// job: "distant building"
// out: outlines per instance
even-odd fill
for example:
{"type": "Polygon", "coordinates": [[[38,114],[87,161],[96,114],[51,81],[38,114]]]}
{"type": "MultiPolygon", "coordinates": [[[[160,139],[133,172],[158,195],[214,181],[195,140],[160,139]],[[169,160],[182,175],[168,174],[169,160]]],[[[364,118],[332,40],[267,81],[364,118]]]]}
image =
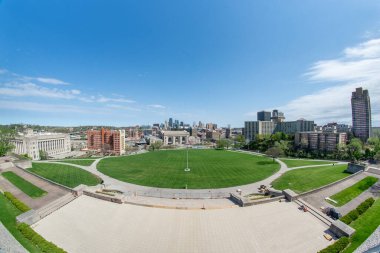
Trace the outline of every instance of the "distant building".
{"type": "Polygon", "coordinates": [[[347,141],[347,133],[334,133],[314,132],[300,132],[295,134],[295,146],[298,146],[302,148],[317,151],[328,152],[332,152],[336,150],[339,144],[345,144],[347,141]]]}
{"type": "Polygon", "coordinates": [[[171,129],[173,126],[173,119],[171,118],[169,118],[169,120],[168,124],[171,129]]]}
{"type": "Polygon", "coordinates": [[[277,132],[282,132],[286,134],[294,134],[298,132],[310,131],[314,131],[314,121],[310,121],[302,119],[295,121],[283,122],[279,121],[279,118],[275,118],[276,121],[246,121],[244,127],[244,131],[243,135],[247,141],[251,141],[255,139],[256,135],[269,135],[273,134],[277,132]]]}
{"type": "Polygon", "coordinates": [[[259,111],[261,112],[257,112],[257,121],[271,121],[271,112],[265,111],[259,111]]]}
{"type": "Polygon", "coordinates": [[[118,155],[125,154],[125,130],[111,130],[102,128],[101,130],[87,130],[87,148],[91,150],[95,150],[102,151],[103,148],[108,152],[118,155]]]}
{"type": "Polygon", "coordinates": [[[206,134],[206,139],[213,140],[211,141],[216,141],[221,139],[221,133],[219,131],[211,130],[209,131],[207,131],[206,134]]]}
{"type": "Polygon", "coordinates": [[[352,129],[351,126],[347,125],[347,124],[329,123],[320,128],[320,130],[324,132],[337,133],[347,133],[351,132],[352,129]]]}
{"type": "Polygon", "coordinates": [[[372,130],[371,111],[370,99],[369,95],[368,90],[364,90],[360,87],[361,88],[356,88],[356,91],[352,93],[351,102],[352,109],[352,113],[353,133],[355,137],[360,138],[365,143],[371,135],[372,130]]]}
{"type": "Polygon", "coordinates": [[[211,130],[216,130],[217,128],[217,124],[209,123],[206,124],[206,129],[211,130]]]}
{"type": "Polygon", "coordinates": [[[285,119],[284,113],[283,112],[279,112],[276,108],[274,111],[273,109],[271,120],[276,123],[283,122],[285,119]]]}
{"type": "Polygon", "coordinates": [[[189,132],[182,130],[184,131],[161,131],[160,136],[163,141],[163,144],[166,145],[183,145],[188,144],[189,138],[189,132]]]}
{"type": "Polygon", "coordinates": [[[40,160],[40,151],[46,152],[47,155],[51,157],[57,155],[68,153],[71,151],[71,142],[69,134],[57,133],[34,133],[32,129],[28,129],[25,133],[21,133],[11,142],[15,145],[14,153],[22,155],[22,154],[26,154],[34,160],[40,160]]]}

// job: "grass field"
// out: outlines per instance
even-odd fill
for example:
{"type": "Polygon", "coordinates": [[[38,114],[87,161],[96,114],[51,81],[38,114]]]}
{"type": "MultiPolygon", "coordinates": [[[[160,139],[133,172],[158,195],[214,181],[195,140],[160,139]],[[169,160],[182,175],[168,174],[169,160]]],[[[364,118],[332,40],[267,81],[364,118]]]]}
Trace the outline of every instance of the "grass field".
{"type": "Polygon", "coordinates": [[[26,180],[11,171],[7,171],[2,173],[2,176],[5,178],[22,191],[29,196],[33,198],[37,198],[42,196],[46,194],[47,192],[43,190],[26,180]]]}
{"type": "Polygon", "coordinates": [[[97,177],[91,173],[82,169],[68,165],[57,164],[47,163],[33,163],[32,168],[29,168],[28,170],[41,176],[48,179],[66,186],[73,188],[81,184],[85,184],[86,185],[91,186],[99,184],[101,180],[97,177]]]}
{"type": "Polygon", "coordinates": [[[327,201],[330,203],[335,206],[342,206],[358,196],[363,192],[365,191],[378,181],[378,178],[374,177],[368,176],[351,186],[329,197],[337,202],[337,203],[331,202],[333,201],[327,201]]]}
{"type": "Polygon", "coordinates": [[[357,248],[373,233],[380,224],[380,199],[375,201],[372,207],[371,207],[362,215],[356,220],[351,223],[350,226],[357,230],[351,239],[351,243],[347,249],[342,252],[349,253],[353,252],[357,248]]]}
{"type": "Polygon", "coordinates": [[[299,193],[308,191],[328,184],[344,178],[350,175],[350,174],[344,172],[348,165],[338,165],[330,166],[326,166],[310,168],[305,168],[292,170],[285,173],[279,178],[272,182],[273,187],[278,190],[291,189],[296,192],[299,193]]]}
{"type": "Polygon", "coordinates": [[[77,159],[79,160],[57,160],[57,162],[61,162],[66,163],[79,165],[84,166],[89,166],[96,160],[94,159],[89,159],[81,160],[77,159]]]}
{"type": "Polygon", "coordinates": [[[114,158],[108,158],[101,160],[97,166],[98,170],[107,175],[120,180],[140,185],[165,188],[174,188],[178,189],[182,188],[197,189],[220,188],[247,184],[265,179],[279,170],[280,165],[269,158],[256,156],[234,152],[219,150],[193,150],[189,149],[189,164],[190,172],[185,172],[186,162],[186,150],[156,151],[138,155],[114,158]]]}
{"type": "Polygon", "coordinates": [[[16,239],[18,241],[30,252],[34,253],[38,253],[42,252],[36,247],[26,238],[25,238],[17,228],[16,217],[22,213],[21,211],[20,211],[15,207],[13,205],[1,192],[0,195],[0,220],[1,222],[7,229],[16,239]]]}
{"type": "Polygon", "coordinates": [[[315,165],[332,164],[332,162],[330,161],[307,160],[295,159],[297,160],[289,159],[281,159],[279,160],[283,161],[288,167],[289,168],[304,166],[315,165]]]}

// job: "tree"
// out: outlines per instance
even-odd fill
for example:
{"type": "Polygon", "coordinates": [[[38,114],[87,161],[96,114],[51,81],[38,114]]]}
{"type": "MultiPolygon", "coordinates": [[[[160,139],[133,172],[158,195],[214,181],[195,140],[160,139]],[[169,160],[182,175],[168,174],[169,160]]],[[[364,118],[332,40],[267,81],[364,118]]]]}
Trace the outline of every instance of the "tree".
{"type": "Polygon", "coordinates": [[[162,141],[155,141],[155,142],[150,144],[149,149],[149,150],[153,151],[158,150],[162,147],[163,144],[162,141]]]}
{"type": "Polygon", "coordinates": [[[40,160],[47,160],[48,159],[48,155],[46,151],[40,150],[39,151],[40,160]]]}
{"type": "Polygon", "coordinates": [[[245,141],[244,136],[240,134],[241,135],[237,135],[234,140],[234,148],[238,149],[244,146],[245,145],[245,141]]]}
{"type": "Polygon", "coordinates": [[[380,160],[380,151],[378,152],[377,153],[374,157],[375,160],[379,162],[380,160]]]}
{"type": "Polygon", "coordinates": [[[363,145],[360,139],[356,138],[353,138],[347,146],[349,158],[353,161],[356,161],[362,158],[363,149],[363,145]]]}
{"type": "Polygon", "coordinates": [[[12,138],[13,140],[15,136],[15,131],[14,129],[2,126],[0,126],[0,156],[4,156],[14,148],[14,146],[11,142],[12,138]]]}
{"type": "Polygon", "coordinates": [[[283,152],[280,148],[276,147],[272,147],[270,148],[265,152],[266,154],[267,155],[272,157],[273,159],[273,163],[276,157],[277,159],[281,154],[282,156],[283,152]]]}

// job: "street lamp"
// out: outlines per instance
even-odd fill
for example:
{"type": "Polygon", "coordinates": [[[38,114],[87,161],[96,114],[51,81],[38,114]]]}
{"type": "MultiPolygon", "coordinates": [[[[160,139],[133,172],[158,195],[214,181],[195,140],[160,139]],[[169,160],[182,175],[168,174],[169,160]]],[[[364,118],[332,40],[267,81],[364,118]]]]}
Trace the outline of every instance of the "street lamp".
{"type": "Polygon", "coordinates": [[[186,145],[187,149],[186,155],[187,161],[187,165],[185,169],[184,170],[185,172],[189,172],[190,170],[189,166],[188,151],[189,150],[188,145],[186,145]]]}

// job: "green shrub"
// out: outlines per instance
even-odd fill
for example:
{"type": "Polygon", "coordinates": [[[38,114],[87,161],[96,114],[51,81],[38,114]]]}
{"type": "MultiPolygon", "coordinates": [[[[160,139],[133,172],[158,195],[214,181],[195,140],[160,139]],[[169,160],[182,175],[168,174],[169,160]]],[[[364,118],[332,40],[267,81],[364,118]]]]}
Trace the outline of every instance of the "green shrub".
{"type": "Polygon", "coordinates": [[[356,220],[357,218],[368,210],[368,208],[372,206],[375,201],[372,197],[371,197],[362,202],[357,208],[351,211],[347,214],[339,219],[341,220],[341,221],[348,225],[352,222],[356,220]]]}
{"type": "Polygon", "coordinates": [[[60,248],[51,242],[46,241],[44,238],[37,233],[28,225],[24,223],[19,223],[21,224],[17,225],[17,229],[28,239],[39,248],[42,252],[51,253],[65,253],[66,251],[61,248],[60,248]]]}
{"type": "Polygon", "coordinates": [[[10,192],[4,192],[4,196],[9,200],[10,200],[13,205],[18,209],[23,212],[27,212],[28,211],[32,209],[26,205],[26,204],[22,202],[11,194],[10,192]]]}
{"type": "Polygon", "coordinates": [[[372,198],[370,198],[366,200],[357,207],[356,210],[358,210],[358,211],[360,215],[364,213],[367,209],[373,205],[374,201],[374,199],[372,198]]]}
{"type": "Polygon", "coordinates": [[[360,215],[357,209],[355,209],[351,211],[346,215],[349,216],[352,221],[356,220],[360,215]]]}
{"type": "Polygon", "coordinates": [[[353,221],[349,216],[346,215],[340,218],[340,220],[346,224],[348,225],[349,224],[353,221]]]}
{"type": "Polygon", "coordinates": [[[340,239],[335,242],[335,243],[320,251],[317,253],[339,253],[343,251],[348,245],[350,242],[349,238],[347,237],[341,237],[340,239]]]}

